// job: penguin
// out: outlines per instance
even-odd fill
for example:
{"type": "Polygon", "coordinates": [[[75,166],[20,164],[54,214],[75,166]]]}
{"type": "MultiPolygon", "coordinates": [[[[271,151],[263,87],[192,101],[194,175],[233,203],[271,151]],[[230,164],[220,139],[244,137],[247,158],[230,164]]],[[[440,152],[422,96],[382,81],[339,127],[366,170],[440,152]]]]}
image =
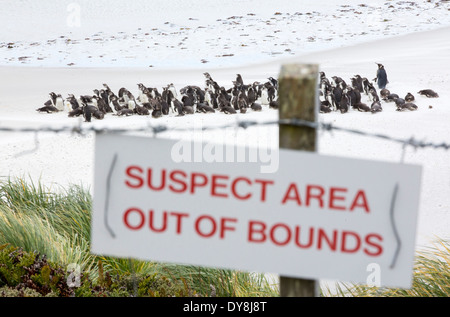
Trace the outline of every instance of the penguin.
{"type": "Polygon", "coordinates": [[[379,101],[374,101],[371,106],[371,111],[372,113],[381,112],[383,110],[382,107],[381,102],[379,101]]]}
{"type": "Polygon", "coordinates": [[[347,88],[347,83],[340,77],[337,76],[333,76],[331,77],[334,83],[334,86],[337,87],[339,86],[342,90],[343,89],[347,88]]]}
{"type": "Polygon", "coordinates": [[[134,107],[134,112],[138,115],[148,115],[150,114],[149,109],[141,105],[136,104],[135,109],[134,107]]]}
{"type": "Polygon", "coordinates": [[[378,67],[376,75],[376,79],[374,79],[377,83],[379,89],[384,89],[389,82],[387,78],[387,74],[383,64],[377,63],[378,67]]]}
{"type": "Polygon", "coordinates": [[[75,98],[73,94],[69,94],[67,99],[66,99],[70,104],[71,109],[74,110],[79,108],[80,106],[77,99],[75,98]]]}
{"type": "Polygon", "coordinates": [[[397,98],[395,99],[395,103],[398,109],[398,107],[402,107],[406,102],[405,99],[401,98],[397,98]]]}
{"type": "Polygon", "coordinates": [[[217,100],[218,100],[218,107],[221,109],[225,107],[231,106],[230,99],[230,98],[224,87],[221,87],[220,90],[217,100]]]}
{"type": "Polygon", "coordinates": [[[236,114],[237,112],[231,105],[227,105],[221,108],[222,113],[223,111],[226,114],[236,114]]]}
{"type": "Polygon", "coordinates": [[[256,102],[257,99],[256,92],[253,86],[250,86],[247,91],[247,94],[248,104],[252,105],[251,104],[255,102],[256,102]]]}
{"type": "Polygon", "coordinates": [[[338,109],[337,102],[336,104],[335,95],[331,92],[333,91],[328,91],[325,97],[327,101],[328,101],[330,105],[332,110],[335,111],[338,109]]]}
{"type": "MultiPolygon", "coordinates": [[[[278,89],[278,80],[272,77],[268,77],[268,79],[273,86],[274,86],[277,91],[278,89]]],[[[320,72],[322,73],[321,76],[325,77],[325,73],[324,72],[320,72]]]]}
{"type": "Polygon", "coordinates": [[[339,107],[339,105],[342,98],[343,92],[342,88],[339,86],[335,86],[332,91],[334,102],[334,104],[336,108],[336,111],[339,107]]]}
{"type": "Polygon", "coordinates": [[[415,104],[411,102],[408,102],[404,104],[403,107],[404,108],[405,108],[411,111],[414,111],[418,109],[418,106],[415,104]]]}
{"type": "Polygon", "coordinates": [[[215,110],[209,105],[207,101],[200,103],[197,105],[196,112],[207,113],[215,113],[215,110]]]}
{"type": "Polygon", "coordinates": [[[145,104],[143,103],[148,103],[149,101],[150,90],[141,83],[138,84],[139,94],[138,99],[140,103],[145,104]]]}
{"type": "Polygon", "coordinates": [[[116,96],[112,96],[110,99],[110,103],[111,103],[113,107],[112,107],[116,112],[121,110],[125,107],[121,105],[120,104],[118,100],[118,97],[116,96]]]}
{"type": "Polygon", "coordinates": [[[345,113],[348,112],[349,108],[349,99],[346,93],[345,92],[342,96],[342,97],[339,104],[339,110],[341,113],[345,113]]]}
{"type": "Polygon", "coordinates": [[[96,100],[96,105],[99,110],[105,114],[108,112],[113,112],[108,110],[110,110],[109,104],[108,106],[103,99],[97,96],[93,96],[93,99],[96,100]]]}
{"type": "Polygon", "coordinates": [[[101,111],[97,109],[98,110],[93,110],[95,111],[91,114],[97,119],[100,120],[104,119],[104,113],[101,111]]]}
{"type": "Polygon", "coordinates": [[[369,94],[368,93],[369,98],[372,102],[379,101],[380,99],[375,89],[370,89],[369,94]]]}
{"type": "Polygon", "coordinates": [[[82,116],[84,112],[82,107],[77,107],[79,108],[76,108],[68,112],[68,117],[77,117],[82,116]]]}
{"type": "Polygon", "coordinates": [[[134,115],[134,110],[126,108],[124,108],[117,111],[115,115],[120,116],[129,116],[134,115]]]}
{"type": "Polygon", "coordinates": [[[420,90],[418,93],[418,94],[423,95],[429,98],[437,98],[439,97],[438,93],[437,93],[434,91],[430,89],[426,89],[424,90],[420,90]]]}
{"type": "Polygon", "coordinates": [[[276,94],[276,90],[274,86],[270,83],[269,82],[264,85],[267,87],[268,98],[269,104],[275,99],[276,94]]]}
{"type": "Polygon", "coordinates": [[[349,98],[350,106],[353,108],[357,109],[356,105],[360,103],[361,101],[361,96],[359,90],[350,86],[349,85],[346,89],[346,93],[349,98]]]}
{"type": "Polygon", "coordinates": [[[50,92],[49,95],[52,105],[56,107],[56,104],[57,94],[53,92],[50,92]]]}
{"type": "Polygon", "coordinates": [[[246,113],[247,107],[247,103],[245,99],[244,94],[242,91],[241,93],[239,93],[237,102],[240,113],[246,113]]]}
{"type": "Polygon", "coordinates": [[[136,103],[134,99],[129,98],[127,102],[128,109],[134,110],[137,104],[136,103]]]}
{"type": "Polygon", "coordinates": [[[389,95],[390,95],[390,91],[388,89],[384,88],[385,89],[381,89],[380,92],[381,99],[386,100],[389,95]]]}
{"type": "Polygon", "coordinates": [[[167,87],[167,88],[172,94],[176,99],[178,96],[177,90],[176,89],[173,83],[170,83],[167,87]]]}
{"type": "Polygon", "coordinates": [[[388,94],[384,100],[386,102],[395,102],[395,99],[396,101],[399,97],[398,95],[394,93],[389,93],[391,94],[388,94]]]}
{"type": "Polygon", "coordinates": [[[263,85],[260,89],[260,95],[258,100],[261,105],[269,105],[269,96],[267,87],[263,85]]]}
{"type": "Polygon", "coordinates": [[[39,112],[44,112],[49,113],[58,112],[59,110],[54,106],[50,104],[46,105],[35,110],[39,112]]]}
{"type": "Polygon", "coordinates": [[[176,116],[184,116],[183,106],[182,102],[177,99],[174,96],[171,101],[173,109],[179,114],[176,116]]]}
{"type": "Polygon", "coordinates": [[[370,82],[369,81],[368,79],[364,77],[362,80],[364,94],[365,93],[367,96],[372,88],[373,89],[375,90],[375,89],[374,85],[370,82]]]}
{"type": "Polygon", "coordinates": [[[159,102],[161,109],[162,114],[165,115],[169,115],[170,107],[166,100],[163,99],[161,95],[156,97],[158,102],[159,102]]]}
{"type": "Polygon", "coordinates": [[[415,100],[414,94],[413,96],[410,92],[408,92],[405,97],[406,98],[404,98],[406,102],[411,102],[415,100]]]}
{"type": "Polygon", "coordinates": [[[243,86],[244,84],[241,74],[236,74],[236,85],[238,88],[243,86]]]}
{"type": "Polygon", "coordinates": [[[163,115],[161,109],[157,108],[158,109],[154,109],[151,114],[152,117],[155,118],[159,118],[163,115]]]}
{"type": "Polygon", "coordinates": [[[83,115],[85,119],[85,122],[91,122],[92,117],[95,111],[96,112],[98,109],[96,107],[90,104],[88,104],[83,107],[83,115]]]}
{"type": "Polygon", "coordinates": [[[319,112],[322,113],[330,113],[332,111],[332,107],[329,101],[327,100],[323,100],[325,101],[321,101],[320,106],[319,112]]]}
{"type": "Polygon", "coordinates": [[[252,103],[250,107],[252,110],[257,112],[262,111],[262,107],[261,104],[255,102],[253,103],[252,103]]]}
{"type": "Polygon", "coordinates": [[[65,107],[64,106],[64,100],[61,95],[62,94],[58,94],[56,97],[55,102],[55,106],[58,110],[59,111],[64,111],[65,107]]]}
{"type": "Polygon", "coordinates": [[[361,112],[371,112],[371,107],[369,107],[364,103],[358,102],[360,103],[358,103],[353,107],[356,109],[361,112]]]}
{"type": "Polygon", "coordinates": [[[407,102],[400,105],[397,105],[397,107],[396,111],[405,111],[407,110],[414,111],[418,109],[417,105],[411,102],[407,102]]]}
{"type": "Polygon", "coordinates": [[[209,88],[205,88],[205,102],[207,102],[213,109],[217,109],[218,107],[217,95],[209,88]]]}
{"type": "Polygon", "coordinates": [[[272,109],[278,109],[279,107],[278,99],[274,100],[272,100],[269,104],[269,108],[272,109]]]}
{"type": "Polygon", "coordinates": [[[186,114],[194,114],[195,112],[194,107],[192,106],[187,106],[183,105],[182,110],[183,113],[186,114]]]}
{"type": "Polygon", "coordinates": [[[363,78],[359,75],[354,75],[351,80],[353,88],[355,88],[362,92],[364,91],[363,82],[363,78]]]}

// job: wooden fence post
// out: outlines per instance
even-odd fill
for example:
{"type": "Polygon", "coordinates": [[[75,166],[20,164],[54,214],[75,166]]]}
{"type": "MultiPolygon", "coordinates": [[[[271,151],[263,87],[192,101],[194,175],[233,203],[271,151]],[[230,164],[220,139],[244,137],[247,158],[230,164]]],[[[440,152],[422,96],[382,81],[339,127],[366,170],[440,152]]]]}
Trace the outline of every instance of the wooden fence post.
{"type": "MultiPolygon", "coordinates": [[[[318,109],[318,65],[312,64],[288,64],[281,67],[278,84],[279,84],[278,98],[279,104],[279,119],[298,119],[315,122],[317,117],[318,109]]],[[[315,128],[286,125],[279,125],[279,148],[294,149],[308,151],[316,151],[316,140],[317,134],[315,128]]],[[[311,297],[318,296],[318,281],[307,279],[303,279],[280,276],[280,297],[311,297]]]]}

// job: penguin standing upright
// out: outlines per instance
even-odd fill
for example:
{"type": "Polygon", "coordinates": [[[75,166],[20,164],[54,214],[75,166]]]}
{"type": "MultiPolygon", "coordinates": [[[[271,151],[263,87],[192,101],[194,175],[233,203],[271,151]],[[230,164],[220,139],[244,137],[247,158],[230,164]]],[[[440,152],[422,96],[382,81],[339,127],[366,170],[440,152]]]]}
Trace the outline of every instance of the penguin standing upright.
{"type": "Polygon", "coordinates": [[[389,82],[388,82],[386,70],[382,64],[376,63],[378,66],[378,68],[375,81],[377,82],[379,89],[384,89],[389,82]]]}
{"type": "Polygon", "coordinates": [[[60,95],[62,94],[58,94],[55,100],[55,106],[58,110],[59,111],[64,111],[64,100],[62,96],[60,95]]]}

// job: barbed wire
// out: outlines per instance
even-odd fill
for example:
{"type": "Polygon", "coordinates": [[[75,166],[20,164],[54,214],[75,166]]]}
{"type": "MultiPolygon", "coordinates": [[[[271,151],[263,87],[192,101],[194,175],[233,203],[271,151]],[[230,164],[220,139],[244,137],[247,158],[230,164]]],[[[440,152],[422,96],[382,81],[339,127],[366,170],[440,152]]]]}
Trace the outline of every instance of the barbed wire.
{"type": "MultiPolygon", "coordinates": [[[[450,144],[445,142],[438,143],[420,140],[413,137],[407,138],[401,138],[379,133],[375,133],[337,126],[328,122],[315,122],[293,118],[288,119],[282,119],[265,121],[247,120],[237,120],[234,124],[226,123],[228,124],[195,127],[195,130],[203,130],[201,131],[223,129],[236,127],[245,129],[256,126],[285,125],[310,128],[327,132],[337,131],[355,134],[367,137],[371,137],[402,144],[405,147],[410,146],[416,149],[422,149],[427,148],[449,150],[450,144]]],[[[80,123],[71,126],[51,127],[52,126],[30,127],[14,127],[0,126],[0,132],[4,132],[35,133],[35,140],[37,140],[37,133],[43,132],[52,133],[69,133],[81,135],[85,135],[89,133],[116,133],[121,134],[125,133],[150,132],[155,136],[168,131],[181,132],[193,131],[194,129],[187,127],[171,127],[161,124],[154,125],[149,123],[146,126],[121,128],[115,127],[99,127],[95,125],[85,126],[80,123]]]]}

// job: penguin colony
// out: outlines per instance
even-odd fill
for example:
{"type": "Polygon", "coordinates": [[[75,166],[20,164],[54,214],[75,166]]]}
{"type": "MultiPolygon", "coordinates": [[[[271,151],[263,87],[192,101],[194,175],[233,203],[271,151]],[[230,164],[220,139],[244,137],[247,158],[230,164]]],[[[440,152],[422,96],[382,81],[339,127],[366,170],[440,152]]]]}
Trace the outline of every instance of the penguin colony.
{"type": "MultiPolygon", "coordinates": [[[[402,98],[397,94],[390,91],[386,87],[389,82],[387,77],[387,73],[382,64],[376,63],[378,66],[376,76],[371,82],[367,78],[359,75],[354,75],[349,83],[337,76],[332,76],[329,80],[324,72],[320,72],[319,85],[320,107],[320,113],[329,113],[333,111],[338,111],[341,113],[346,113],[351,109],[363,112],[377,113],[383,110],[382,100],[385,103],[394,103],[396,107],[396,111],[413,111],[418,109],[418,106],[414,103],[415,99],[414,95],[409,92],[402,98]],[[361,101],[361,95],[366,95],[371,103],[369,105],[361,101]],[[379,87],[375,89],[374,83],[379,87]]],[[[439,97],[437,93],[430,89],[419,90],[418,94],[431,98],[435,98],[439,97]]]]}
{"type": "MultiPolygon", "coordinates": [[[[92,118],[101,120],[108,114],[119,116],[142,115],[157,118],[171,114],[182,116],[197,113],[213,113],[217,111],[226,114],[246,113],[248,111],[261,111],[263,106],[268,106],[273,109],[278,109],[278,81],[272,77],[268,77],[265,83],[256,82],[245,84],[241,75],[237,74],[231,88],[227,89],[217,83],[208,72],[205,72],[205,88],[194,85],[185,86],[178,91],[172,83],[163,88],[161,93],[156,87],[148,87],[141,83],[137,84],[138,88],[137,98],[125,87],[120,88],[117,94],[113,92],[107,84],[103,84],[103,88],[93,90],[94,94],[75,97],[72,93],[64,100],[61,94],[49,93],[50,99],[44,103],[43,107],[35,109],[39,112],[52,113],[67,110],[69,117],[78,117],[83,116],[86,122],[91,122],[92,118]]],[[[418,109],[414,95],[408,92],[403,98],[385,88],[388,83],[387,74],[382,64],[378,64],[377,77],[370,81],[365,77],[358,75],[352,76],[350,85],[339,76],[327,78],[324,72],[320,72],[319,85],[320,113],[328,113],[335,111],[346,113],[351,109],[363,112],[377,113],[383,110],[383,103],[394,103],[397,111],[413,111],[418,109]],[[361,100],[361,95],[366,95],[372,104],[368,105],[361,100]],[[378,90],[374,87],[374,82],[378,85],[378,90]]],[[[419,90],[418,94],[431,98],[439,97],[437,93],[430,89],[419,90]]]]}
{"type": "Polygon", "coordinates": [[[217,111],[227,114],[245,113],[250,109],[254,111],[261,111],[264,105],[274,109],[278,108],[278,81],[270,76],[265,83],[256,82],[245,84],[241,75],[237,74],[231,88],[226,89],[215,81],[209,73],[205,72],[205,88],[193,85],[185,86],[178,91],[172,83],[162,88],[161,93],[156,87],[149,87],[141,83],[137,84],[138,88],[138,94],[136,98],[127,88],[121,87],[116,95],[107,84],[103,84],[103,88],[93,90],[94,94],[75,97],[72,93],[64,100],[62,96],[53,92],[49,93],[50,99],[44,103],[43,107],[36,109],[38,112],[51,113],[67,110],[69,117],[78,117],[83,116],[86,122],[91,122],[92,118],[100,120],[108,114],[119,116],[141,115],[150,116],[157,118],[171,114],[182,116],[197,113],[213,113],[217,111]]]}

